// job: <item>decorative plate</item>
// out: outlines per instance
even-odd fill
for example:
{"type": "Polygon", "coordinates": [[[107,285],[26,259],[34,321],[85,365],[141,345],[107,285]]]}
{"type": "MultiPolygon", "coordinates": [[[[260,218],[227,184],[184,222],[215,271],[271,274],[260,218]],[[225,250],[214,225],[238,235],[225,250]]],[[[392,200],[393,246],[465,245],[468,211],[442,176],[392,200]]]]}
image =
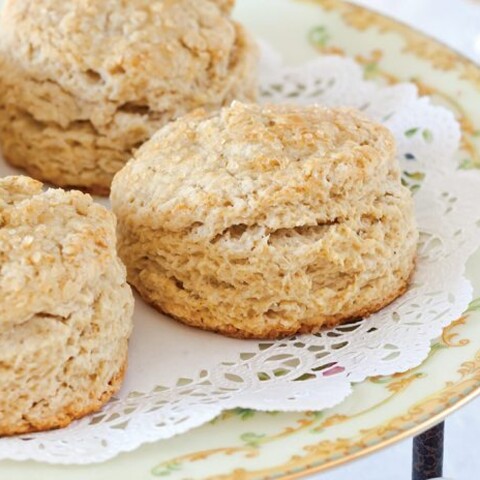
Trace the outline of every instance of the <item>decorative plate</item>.
{"type": "MultiPolygon", "coordinates": [[[[420,432],[437,422],[480,392],[480,337],[477,332],[480,325],[480,300],[472,302],[467,312],[444,331],[442,337],[435,342],[428,358],[422,365],[408,372],[387,377],[376,377],[355,386],[353,394],[342,404],[330,410],[297,414],[265,413],[241,409],[226,412],[209,424],[169,440],[146,445],[131,453],[123,454],[111,461],[95,466],[54,466],[29,462],[0,461],[0,477],[12,480],[28,478],[55,480],[96,479],[114,478],[119,480],[164,478],[175,479],[290,479],[321,471],[350,461],[420,432]]],[[[460,168],[480,168],[480,111],[477,107],[480,95],[480,68],[447,48],[399,23],[360,7],[336,0],[239,0],[235,16],[247,25],[254,34],[263,38],[282,52],[286,61],[297,64],[323,53],[348,55],[364,66],[365,77],[385,83],[413,81],[422,94],[427,94],[456,113],[463,131],[460,168]]],[[[474,285],[476,297],[480,297],[480,251],[469,262],[468,275],[474,285]]]]}

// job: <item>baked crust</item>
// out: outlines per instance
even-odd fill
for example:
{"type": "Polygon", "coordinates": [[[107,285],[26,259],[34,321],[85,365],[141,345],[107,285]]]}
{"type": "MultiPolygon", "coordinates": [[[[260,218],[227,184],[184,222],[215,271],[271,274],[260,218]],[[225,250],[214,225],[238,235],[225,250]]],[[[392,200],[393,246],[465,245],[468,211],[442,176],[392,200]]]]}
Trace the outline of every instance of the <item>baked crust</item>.
{"type": "Polygon", "coordinates": [[[112,207],[118,219],[119,254],[127,266],[129,281],[147,301],[171,316],[196,327],[242,338],[274,338],[304,332],[311,332],[372,313],[389,303],[404,291],[413,267],[418,237],[411,194],[401,183],[393,136],[386,128],[349,109],[329,109],[318,106],[268,105],[245,105],[237,102],[215,113],[196,111],[162,129],[138,151],[135,157],[113,180],[111,195],[112,207]]]}
{"type": "Polygon", "coordinates": [[[116,252],[115,218],[112,213],[81,192],[56,189],[42,190],[42,184],[35,180],[21,176],[0,178],[0,368],[0,436],[60,427],[83,415],[100,408],[120,385],[127,356],[128,342],[132,327],[133,295],[126,281],[126,271],[116,252]]]}
{"type": "Polygon", "coordinates": [[[170,313],[174,308],[167,306],[163,308],[156,304],[154,300],[150,299],[148,293],[136,288],[135,289],[144,299],[148,303],[160,313],[169,316],[182,323],[191,327],[212,332],[234,338],[248,340],[274,340],[298,334],[314,334],[326,328],[333,328],[337,326],[355,321],[363,318],[368,321],[368,317],[373,314],[386,307],[406,292],[410,283],[415,270],[415,262],[412,262],[410,273],[406,280],[400,285],[398,289],[390,293],[385,297],[376,301],[356,312],[347,316],[340,314],[327,317],[320,317],[298,327],[293,327],[282,329],[277,325],[270,329],[264,329],[254,333],[237,328],[231,325],[222,325],[219,327],[210,327],[208,322],[174,315],[170,313]]]}
{"type": "Polygon", "coordinates": [[[126,358],[119,371],[113,375],[104,392],[97,399],[92,399],[90,404],[86,405],[72,404],[65,406],[63,410],[50,417],[35,420],[34,423],[29,422],[27,414],[19,423],[12,425],[2,425],[0,422],[0,436],[9,436],[32,433],[51,430],[65,427],[74,421],[96,412],[100,410],[119,390],[123,382],[127,366],[126,358]]]}
{"type": "MultiPolygon", "coordinates": [[[[78,190],[91,195],[107,197],[110,193],[110,187],[108,186],[92,184],[88,186],[65,184],[61,177],[56,177],[53,185],[68,190],[78,190]]],[[[23,161],[22,159],[18,159],[14,162],[7,155],[3,155],[4,160],[13,167],[19,168],[21,169],[30,176],[43,183],[49,184],[50,180],[45,177],[41,169],[35,168],[34,166],[30,165],[28,161],[23,161]]]]}
{"type": "Polygon", "coordinates": [[[243,27],[229,17],[233,2],[229,0],[133,0],[119,4],[117,0],[87,0],[80,2],[22,0],[7,1],[0,18],[0,143],[11,164],[46,182],[62,187],[77,187],[100,194],[107,194],[113,177],[131,157],[135,149],[166,123],[198,107],[214,110],[236,99],[252,101],[256,98],[256,69],[258,57],[257,47],[243,27]]]}

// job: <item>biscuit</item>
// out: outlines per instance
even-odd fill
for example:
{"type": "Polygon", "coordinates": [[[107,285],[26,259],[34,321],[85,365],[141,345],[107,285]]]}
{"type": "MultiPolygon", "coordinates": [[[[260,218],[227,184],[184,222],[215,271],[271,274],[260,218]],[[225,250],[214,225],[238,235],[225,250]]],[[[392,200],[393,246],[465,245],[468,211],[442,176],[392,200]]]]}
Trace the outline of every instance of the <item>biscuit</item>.
{"type": "Polygon", "coordinates": [[[61,186],[76,187],[95,193],[108,194],[112,177],[126,162],[137,148],[165,123],[199,107],[213,110],[234,100],[255,100],[257,49],[244,28],[229,18],[233,0],[132,0],[120,3],[115,0],[85,0],[81,2],[66,2],[62,0],[7,0],[0,21],[0,141],[5,158],[13,165],[24,169],[35,178],[61,186]]]}
{"type": "Polygon", "coordinates": [[[146,300],[162,311],[189,325],[241,338],[275,338],[301,332],[311,332],[373,313],[392,301],[405,291],[414,266],[417,238],[411,194],[401,183],[393,136],[387,129],[348,109],[329,109],[316,106],[259,106],[237,103],[216,113],[194,112],[161,129],[116,176],[112,185],[111,202],[118,221],[119,254],[126,264],[130,282],[146,300]]]}
{"type": "Polygon", "coordinates": [[[99,409],[120,387],[126,366],[128,340],[132,326],[133,298],[131,290],[126,281],[126,270],[116,254],[115,220],[111,212],[93,202],[89,196],[76,191],[49,190],[42,193],[42,184],[26,177],[7,177],[0,180],[0,392],[0,435],[11,435],[61,427],[82,416],[99,409]]]}

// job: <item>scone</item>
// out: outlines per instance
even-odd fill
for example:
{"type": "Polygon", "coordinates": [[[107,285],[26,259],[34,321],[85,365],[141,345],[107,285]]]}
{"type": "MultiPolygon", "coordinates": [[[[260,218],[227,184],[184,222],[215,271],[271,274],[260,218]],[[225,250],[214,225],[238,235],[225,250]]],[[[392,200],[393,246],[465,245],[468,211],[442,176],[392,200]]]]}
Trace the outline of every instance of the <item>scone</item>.
{"type": "Polygon", "coordinates": [[[405,291],[414,266],[417,238],[411,193],[401,185],[393,135],[386,129],[350,109],[329,109],[316,106],[261,106],[236,103],[213,114],[197,111],[161,129],[116,176],[112,186],[111,201],[118,220],[119,254],[126,264],[129,280],[146,300],[162,311],[190,325],[241,338],[274,338],[301,332],[316,332],[322,327],[369,315],[391,302],[405,291]]]}
{"type": "Polygon", "coordinates": [[[41,183],[24,177],[7,177],[0,180],[0,436],[31,432],[65,426],[73,420],[99,409],[120,387],[127,363],[127,344],[132,326],[133,296],[126,280],[125,268],[116,254],[115,219],[104,207],[93,203],[89,196],[76,191],[49,190],[43,194],[41,183]]]}
{"type": "Polygon", "coordinates": [[[229,17],[234,0],[131,0],[124,2],[113,0],[7,0],[0,21],[0,141],[4,155],[11,164],[24,169],[35,178],[61,186],[77,187],[98,194],[108,194],[113,175],[122,168],[134,151],[159,128],[168,122],[196,108],[216,109],[234,99],[255,100],[257,48],[243,28],[229,17]]]}

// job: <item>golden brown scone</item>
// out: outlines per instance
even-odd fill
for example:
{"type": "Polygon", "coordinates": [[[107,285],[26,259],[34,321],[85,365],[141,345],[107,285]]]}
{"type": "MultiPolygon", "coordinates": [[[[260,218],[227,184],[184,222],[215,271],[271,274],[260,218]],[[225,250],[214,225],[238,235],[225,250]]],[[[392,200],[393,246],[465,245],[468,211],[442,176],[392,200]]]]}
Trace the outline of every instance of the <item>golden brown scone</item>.
{"type": "Polygon", "coordinates": [[[225,13],[230,14],[232,11],[235,5],[235,0],[213,0],[225,13]]]}
{"type": "Polygon", "coordinates": [[[393,137],[387,129],[348,109],[329,109],[316,106],[260,106],[235,103],[217,113],[195,112],[165,127],[138,151],[133,160],[116,176],[112,185],[111,200],[118,222],[119,254],[126,264],[129,280],[146,300],[162,311],[190,325],[242,338],[274,338],[299,332],[311,332],[377,311],[405,291],[414,263],[417,237],[411,193],[401,185],[393,137]]]}
{"type": "Polygon", "coordinates": [[[215,109],[236,99],[254,100],[256,95],[256,75],[257,49],[243,27],[229,18],[233,0],[131,0],[124,2],[101,0],[66,1],[62,0],[7,0],[0,19],[0,141],[4,155],[12,165],[23,168],[34,177],[61,186],[77,187],[94,193],[107,194],[113,176],[131,156],[132,152],[164,124],[196,108],[215,109]]]}
{"type": "Polygon", "coordinates": [[[128,340],[132,326],[133,296],[126,280],[125,268],[116,254],[115,217],[102,206],[95,204],[89,196],[75,191],[50,190],[42,193],[42,184],[26,177],[6,177],[0,181],[0,435],[10,435],[65,426],[75,419],[99,409],[120,387],[126,366],[128,340]]]}

